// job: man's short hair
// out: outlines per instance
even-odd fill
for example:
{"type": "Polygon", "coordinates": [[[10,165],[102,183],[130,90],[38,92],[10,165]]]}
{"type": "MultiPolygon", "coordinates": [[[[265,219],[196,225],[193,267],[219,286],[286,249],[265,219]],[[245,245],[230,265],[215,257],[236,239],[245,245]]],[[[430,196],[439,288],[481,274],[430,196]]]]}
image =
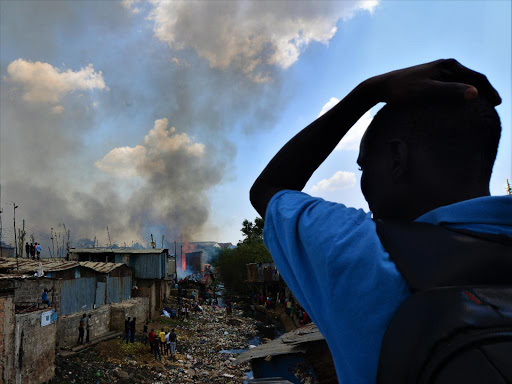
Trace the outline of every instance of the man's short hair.
{"type": "Polygon", "coordinates": [[[411,103],[396,105],[386,105],[377,113],[368,129],[365,140],[366,149],[370,152],[379,148],[389,139],[402,139],[414,148],[423,148],[435,155],[436,162],[432,165],[448,172],[454,171],[454,176],[471,177],[489,181],[496,156],[501,134],[501,126],[500,119],[494,107],[485,98],[478,98],[471,101],[449,101],[443,100],[425,103],[411,103]]]}

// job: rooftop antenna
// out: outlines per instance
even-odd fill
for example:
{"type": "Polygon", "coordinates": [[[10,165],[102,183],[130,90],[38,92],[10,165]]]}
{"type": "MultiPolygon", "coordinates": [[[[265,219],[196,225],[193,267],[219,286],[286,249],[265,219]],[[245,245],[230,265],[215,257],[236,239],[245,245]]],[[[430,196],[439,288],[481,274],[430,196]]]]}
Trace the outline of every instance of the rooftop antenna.
{"type": "MultiPolygon", "coordinates": [[[[506,183],[506,190],[508,195],[512,195],[512,186],[507,178],[506,183]]],[[[0,235],[1,233],[1,228],[0,230],[0,235]]],[[[1,226],[1,222],[0,220],[0,224],[1,226]]],[[[1,214],[1,209],[0,212],[1,214]]]]}

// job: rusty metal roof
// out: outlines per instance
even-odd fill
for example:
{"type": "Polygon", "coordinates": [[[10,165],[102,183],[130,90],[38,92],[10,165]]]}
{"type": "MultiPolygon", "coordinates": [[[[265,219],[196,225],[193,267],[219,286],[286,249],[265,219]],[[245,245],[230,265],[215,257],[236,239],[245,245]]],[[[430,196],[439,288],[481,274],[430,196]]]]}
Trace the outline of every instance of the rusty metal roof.
{"type": "Polygon", "coordinates": [[[121,263],[112,263],[98,262],[86,261],[84,262],[79,262],[79,265],[83,267],[89,268],[101,273],[109,273],[113,271],[113,270],[127,264],[121,263]]]}
{"type": "Polygon", "coordinates": [[[52,259],[51,261],[41,260],[7,258],[8,259],[0,259],[0,269],[9,269],[16,273],[35,273],[39,268],[39,264],[41,263],[44,271],[51,272],[61,271],[70,269],[79,266],[79,263],[75,261],[59,260],[52,259]]]}
{"type": "Polygon", "coordinates": [[[116,248],[112,249],[108,248],[70,248],[69,251],[70,255],[72,253],[107,254],[105,253],[114,254],[155,254],[168,253],[168,249],[136,249],[116,248]]]}

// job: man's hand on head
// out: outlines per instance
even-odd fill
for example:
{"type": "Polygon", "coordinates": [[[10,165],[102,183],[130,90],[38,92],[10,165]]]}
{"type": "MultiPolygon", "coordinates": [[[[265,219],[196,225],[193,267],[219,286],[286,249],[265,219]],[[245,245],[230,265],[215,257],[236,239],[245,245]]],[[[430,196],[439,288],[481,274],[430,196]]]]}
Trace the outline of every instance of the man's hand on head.
{"type": "Polygon", "coordinates": [[[431,62],[394,71],[370,78],[363,83],[375,92],[378,101],[389,103],[402,103],[420,100],[437,99],[455,100],[460,99],[470,100],[479,97],[484,97],[494,106],[501,104],[501,98],[485,76],[464,66],[454,59],[442,59],[431,62]]]}
{"type": "Polygon", "coordinates": [[[398,70],[370,78],[361,83],[333,108],[306,127],[287,143],[274,157],[260,175],[251,189],[250,198],[253,206],[264,219],[267,206],[271,198],[278,192],[285,189],[302,190],[314,172],[334,149],[338,143],[363,114],[379,102],[392,103],[404,103],[425,100],[470,100],[481,96],[494,106],[501,104],[501,98],[484,75],[465,67],[453,59],[445,59],[398,70]]]}

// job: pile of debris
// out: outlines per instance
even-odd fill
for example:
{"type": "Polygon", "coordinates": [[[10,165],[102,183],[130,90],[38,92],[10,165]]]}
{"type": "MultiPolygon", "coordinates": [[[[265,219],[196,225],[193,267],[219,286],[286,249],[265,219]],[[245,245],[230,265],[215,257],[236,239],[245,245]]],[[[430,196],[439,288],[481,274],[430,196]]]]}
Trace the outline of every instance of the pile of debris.
{"type": "Polygon", "coordinates": [[[257,336],[256,320],[242,316],[242,311],[235,310],[230,316],[222,309],[213,310],[210,306],[203,306],[203,312],[191,313],[189,319],[181,320],[164,317],[155,320],[149,324],[149,329],[154,329],[157,334],[163,327],[166,331],[174,328],[178,337],[176,357],[172,360],[170,356],[162,355],[162,361],[155,361],[148,345],[144,345],[143,336],[137,337],[135,344],[122,344],[119,339],[103,342],[84,351],[73,357],[57,357],[56,376],[52,383],[122,383],[132,384],[155,383],[241,383],[245,381],[250,373],[250,363],[235,364],[235,356],[259,343],[257,336]]]}

